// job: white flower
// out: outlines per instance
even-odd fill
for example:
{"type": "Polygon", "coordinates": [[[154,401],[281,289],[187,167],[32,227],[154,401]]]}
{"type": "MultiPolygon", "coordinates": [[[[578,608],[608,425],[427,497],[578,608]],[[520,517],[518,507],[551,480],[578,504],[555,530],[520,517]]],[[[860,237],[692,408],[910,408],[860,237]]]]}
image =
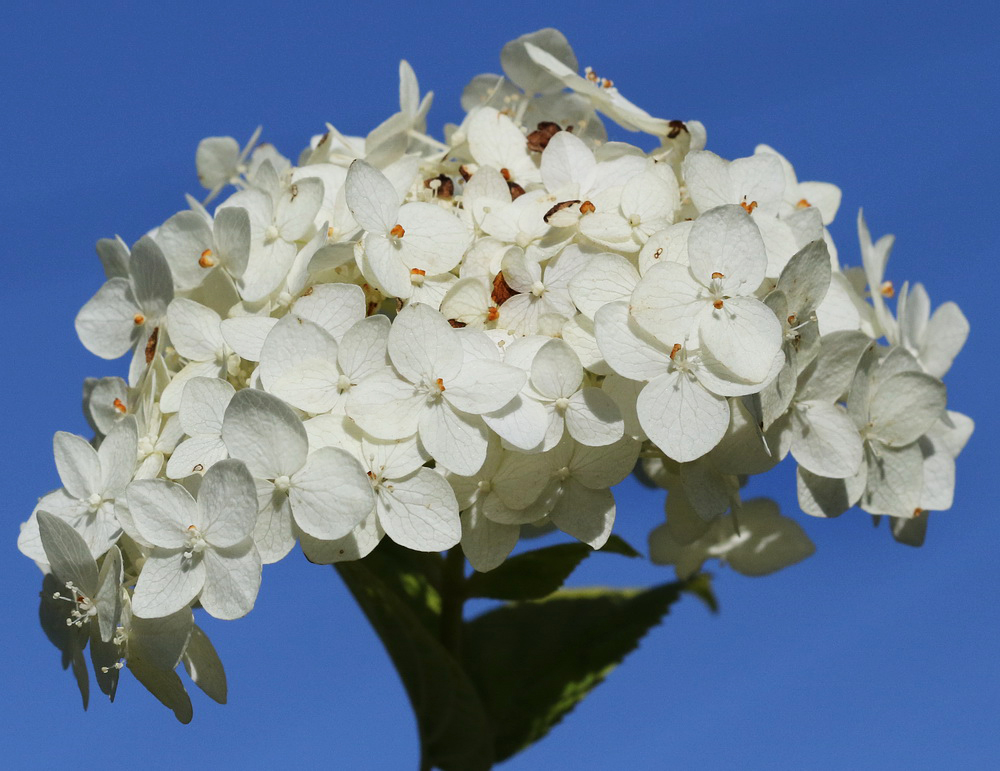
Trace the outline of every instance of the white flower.
{"type": "Polygon", "coordinates": [[[182,479],[192,474],[203,473],[215,463],[228,457],[228,452],[221,436],[224,414],[236,391],[227,381],[211,378],[193,378],[185,386],[178,413],[178,420],[183,431],[189,437],[178,444],[171,454],[166,467],[166,476],[175,479],[182,479]]]}
{"type": "Polygon", "coordinates": [[[166,616],[181,610],[196,598],[210,615],[225,619],[240,618],[252,609],[261,581],[261,559],[251,538],[256,512],[256,496],[253,479],[243,462],[231,459],[218,462],[206,473],[196,502],[181,485],[160,480],[139,480],[129,486],[126,496],[137,529],[153,548],[142,567],[132,600],[132,608],[136,615],[151,618],[166,616]]]}
{"type": "Polygon", "coordinates": [[[214,221],[205,213],[190,210],[179,212],[165,222],[157,231],[155,237],[170,267],[177,291],[190,291],[204,283],[215,268],[225,271],[235,282],[241,278],[248,264],[251,245],[251,226],[248,212],[240,206],[219,209],[214,221]]]}
{"type": "Polygon", "coordinates": [[[575,307],[569,293],[569,284],[573,277],[585,267],[591,256],[572,245],[567,247],[543,269],[538,263],[528,259],[518,250],[510,250],[502,261],[504,278],[511,289],[518,293],[506,300],[500,307],[498,326],[523,335],[539,333],[544,316],[552,315],[568,319],[575,314],[575,307]]]}
{"type": "Polygon", "coordinates": [[[81,436],[58,431],[53,438],[55,461],[63,488],[48,494],[40,499],[32,516],[22,528],[17,547],[30,558],[44,562],[45,556],[38,534],[37,512],[43,510],[71,524],[82,537],[94,558],[101,557],[117,540],[121,531],[114,509],[115,502],[132,479],[136,461],[137,434],[136,421],[129,417],[115,424],[97,451],[81,436]]]}
{"type": "Polygon", "coordinates": [[[578,357],[567,343],[560,340],[550,340],[539,349],[532,362],[529,380],[530,388],[525,394],[543,405],[546,413],[548,426],[544,450],[554,447],[562,438],[565,429],[576,441],[589,446],[600,446],[614,443],[624,436],[624,425],[618,408],[613,399],[597,387],[584,387],[584,373],[578,357]]]}
{"type": "Polygon", "coordinates": [[[222,429],[222,436],[230,456],[243,460],[256,481],[260,509],[254,530],[254,539],[265,563],[271,563],[285,556],[295,543],[293,524],[316,539],[333,540],[347,535],[370,513],[374,505],[372,490],[364,471],[355,457],[340,448],[324,447],[311,452],[305,428],[290,407],[277,398],[260,391],[245,389],[236,393],[225,412],[222,429]]]}
{"type": "Polygon", "coordinates": [[[709,211],[696,220],[688,239],[689,268],[674,262],[659,263],[645,274],[632,294],[631,308],[634,318],[644,329],[661,339],[696,340],[741,382],[764,384],[782,344],[782,329],[774,313],[753,295],[765,276],[766,260],[762,240],[752,219],[739,206],[722,206],[709,211]]]}
{"type": "Polygon", "coordinates": [[[457,473],[473,474],[485,460],[487,440],[486,427],[477,416],[503,408],[520,390],[526,378],[523,371],[496,361],[466,355],[457,335],[440,314],[425,304],[407,306],[397,316],[388,335],[388,353],[394,369],[383,369],[360,381],[352,390],[347,402],[347,413],[363,430],[380,439],[402,439],[419,432],[420,440],[433,457],[446,468],[457,473]]]}
{"type": "Polygon", "coordinates": [[[815,547],[800,526],[792,520],[781,515],[776,504],[768,499],[755,499],[745,503],[739,512],[715,520],[705,533],[692,542],[686,544],[679,540],[668,515],[668,522],[655,529],[649,536],[650,560],[657,564],[674,564],[679,579],[683,580],[698,572],[706,559],[715,558],[742,574],[750,576],[763,576],[797,563],[814,553],[815,547]]]}
{"type": "Polygon", "coordinates": [[[384,174],[363,160],[356,160],[351,165],[345,185],[347,202],[354,217],[365,231],[363,271],[388,295],[406,299],[413,293],[414,280],[446,273],[457,265],[469,241],[470,234],[461,220],[434,203],[416,202],[400,205],[399,195],[384,174]]]}
{"type": "Polygon", "coordinates": [[[133,357],[129,371],[129,383],[132,387],[138,382],[140,374],[156,353],[160,329],[174,291],[170,269],[159,247],[151,237],[144,236],[133,247],[128,263],[128,278],[112,277],[81,309],[75,320],[76,330],[85,348],[104,359],[116,359],[132,348],[133,357]]]}

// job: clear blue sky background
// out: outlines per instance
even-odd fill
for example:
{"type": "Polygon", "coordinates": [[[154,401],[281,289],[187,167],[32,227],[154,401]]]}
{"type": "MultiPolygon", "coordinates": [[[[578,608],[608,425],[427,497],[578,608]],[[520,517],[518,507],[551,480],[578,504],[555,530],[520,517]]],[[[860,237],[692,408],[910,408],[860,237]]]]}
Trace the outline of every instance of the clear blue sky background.
{"type": "MultiPolygon", "coordinates": [[[[9,369],[2,382],[4,497],[0,552],[4,599],[0,764],[8,768],[135,763],[147,768],[264,767],[306,763],[336,768],[415,769],[418,737],[406,698],[385,653],[333,572],[294,557],[267,569],[255,612],[239,622],[204,622],[228,668],[231,704],[222,708],[196,692],[194,724],[181,726],[128,676],[113,706],[96,697],[85,715],[71,679],[35,622],[40,575],[15,548],[17,529],[39,495],[58,485],[50,447],[54,430],[87,431],[79,407],[82,378],[124,371],[85,352],[73,333],[73,317],[103,281],[93,243],[117,232],[130,242],[184,206],[183,192],[198,193],[193,152],[204,135],[231,134],[243,140],[261,122],[267,138],[292,157],[329,120],[346,132],[364,133],[396,109],[397,61],[405,56],[435,97],[433,129],[458,117],[460,88],[475,73],[497,71],[503,42],[548,24],[566,32],[582,61],[614,79],[626,95],[659,117],[701,119],[708,127],[710,148],[727,157],[746,155],[765,141],[793,159],[801,177],[840,184],[845,198],[834,230],[843,263],[859,263],[853,219],[862,204],[874,234],[898,234],[888,277],[924,281],[935,304],[954,298],[972,322],[970,341],[947,379],[951,407],[973,415],[979,427],[959,463],[959,488],[953,511],[932,515],[927,546],[918,551],[899,546],[858,511],[831,522],[798,517],[819,548],[812,560],[770,578],[752,579],[717,570],[722,613],[714,618],[693,600],[685,601],[564,724],[506,768],[994,768],[1000,763],[997,571],[996,443],[998,200],[996,3],[601,3],[533,2],[373,4],[312,2],[147,4],[105,3],[12,3],[0,22],[0,214],[6,270],[0,321],[9,369]]],[[[662,515],[658,496],[626,484],[619,499],[620,532],[639,546],[662,515]]],[[[577,583],[649,584],[670,578],[668,569],[600,556],[576,576],[577,583]]],[[[751,488],[796,513],[793,474],[781,468],[751,488]]]]}

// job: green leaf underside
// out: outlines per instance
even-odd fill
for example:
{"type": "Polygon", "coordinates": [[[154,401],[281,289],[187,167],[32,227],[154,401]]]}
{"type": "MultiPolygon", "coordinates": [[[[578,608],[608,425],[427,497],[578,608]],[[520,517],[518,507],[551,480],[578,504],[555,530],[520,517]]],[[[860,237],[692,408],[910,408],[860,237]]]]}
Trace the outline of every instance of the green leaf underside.
{"type": "Polygon", "coordinates": [[[600,588],[562,591],[543,601],[504,606],[479,616],[466,624],[463,650],[465,667],[481,696],[496,729],[495,752],[497,760],[505,760],[543,737],[618,665],[681,596],[686,584],[670,583],[642,591],[600,588]]]}
{"type": "MultiPolygon", "coordinates": [[[[519,555],[489,574],[474,574],[466,584],[466,595],[521,599],[548,594],[542,601],[513,602],[463,623],[458,656],[442,644],[442,586],[445,561],[438,554],[420,554],[385,541],[363,561],[336,564],[336,569],[378,633],[403,682],[416,715],[422,748],[422,769],[439,768],[445,771],[488,769],[541,739],[616,667],[685,592],[691,592],[716,609],[707,574],[645,590],[594,588],[552,592],[593,549],[583,544],[563,544],[519,555]],[[513,562],[516,570],[502,571],[513,562]]],[[[635,551],[618,538],[604,550],[631,556],[635,551]]]]}
{"type": "MultiPolygon", "coordinates": [[[[585,543],[575,542],[561,544],[526,552],[510,558],[493,570],[486,573],[473,573],[467,584],[467,596],[513,601],[535,600],[544,598],[556,591],[583,560],[595,551],[585,543]]],[[[620,537],[612,535],[600,551],[631,557],[640,555],[620,537]]]]}
{"type": "Polygon", "coordinates": [[[384,549],[380,547],[362,561],[337,564],[336,568],[382,640],[405,686],[417,718],[423,756],[422,768],[440,767],[444,771],[473,771],[490,768],[494,762],[492,728],[476,690],[456,660],[438,641],[437,630],[428,627],[440,606],[440,598],[421,574],[409,572],[405,559],[395,560],[399,548],[384,549]],[[423,591],[412,592],[414,587],[423,587],[423,591]]]}

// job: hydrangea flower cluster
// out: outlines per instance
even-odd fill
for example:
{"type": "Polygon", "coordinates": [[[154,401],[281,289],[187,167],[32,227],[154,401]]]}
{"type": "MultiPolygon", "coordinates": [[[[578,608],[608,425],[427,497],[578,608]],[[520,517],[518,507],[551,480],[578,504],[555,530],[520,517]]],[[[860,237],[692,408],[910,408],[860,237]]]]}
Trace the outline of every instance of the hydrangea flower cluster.
{"type": "Polygon", "coordinates": [[[972,420],[947,409],[943,376],[966,339],[969,326],[955,303],[932,307],[923,285],[895,287],[884,276],[893,238],[872,239],[859,213],[860,268],[843,268],[827,227],[837,214],[841,193],[833,184],[799,181],[791,164],[768,145],[732,162],[708,151],[700,122],[656,119],[624,98],[609,80],[583,70],[562,34],[543,29],[510,42],[501,53],[504,75],[478,75],[461,96],[466,117],[439,141],[425,133],[431,94],[421,95],[410,65],[400,63],[399,111],[365,137],[345,136],[329,125],[292,162],[270,145],[211,136],[197,147],[197,175],[209,193],[129,246],[118,238],[97,243],[107,281],[78,314],[75,327],[86,349],[107,360],[130,355],[129,377],[86,381],[84,406],[96,438],[55,434],[55,461],[63,487],[42,497],[20,534],[19,549],[50,573],[42,611],[52,637],[76,666],[88,640],[99,686],[112,697],[123,664],[184,720],[191,708],[174,668],[182,661],[195,682],[220,702],[226,698],[221,663],[191,614],[194,605],[222,620],[241,617],[253,608],[264,565],[281,560],[298,544],[310,561],[323,564],[362,559],[384,538],[419,552],[460,548],[477,571],[502,564],[522,536],[551,526],[597,549],[607,541],[617,517],[612,487],[633,471],[667,491],[666,518],[650,535],[650,558],[689,576],[712,556],[747,574],[762,575],[798,561],[814,550],[801,528],[768,501],[740,501],[741,484],[791,455],[797,464],[798,499],[806,514],[834,518],[853,506],[892,518],[894,537],[921,543],[928,512],[951,507],[956,457],[972,432],[972,420]],[[608,138],[599,113],[624,128],[652,134],[658,144],[651,152],[608,138]]]}

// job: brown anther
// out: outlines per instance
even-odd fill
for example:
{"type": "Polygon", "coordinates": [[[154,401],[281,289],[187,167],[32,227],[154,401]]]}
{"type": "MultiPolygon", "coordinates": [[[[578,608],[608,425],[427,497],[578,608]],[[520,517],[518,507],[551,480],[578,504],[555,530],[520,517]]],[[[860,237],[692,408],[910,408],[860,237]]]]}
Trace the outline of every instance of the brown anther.
{"type": "Polygon", "coordinates": [[[366,472],[368,477],[372,480],[376,479],[374,472],[373,472],[369,470],[369,471],[366,472]]]}
{"type": "Polygon", "coordinates": [[[187,529],[188,531],[192,531],[197,529],[195,525],[191,524],[193,525],[189,525],[187,529]]]}
{"type": "Polygon", "coordinates": [[[449,199],[453,197],[454,193],[454,182],[447,176],[442,173],[437,176],[424,181],[424,188],[435,190],[436,197],[443,199],[449,199]],[[439,183],[438,185],[432,185],[435,181],[439,183]]]}
{"type": "Polygon", "coordinates": [[[410,270],[411,275],[426,276],[426,271],[422,269],[416,268],[414,268],[410,270]]]}
{"type": "Polygon", "coordinates": [[[113,402],[113,406],[115,410],[121,414],[126,414],[127,408],[120,398],[115,398],[113,402]]]}
{"type": "Polygon", "coordinates": [[[446,389],[444,385],[443,380],[442,378],[439,378],[435,381],[438,388],[443,393],[446,389]]]}
{"type": "Polygon", "coordinates": [[[915,518],[919,518],[924,512],[925,514],[925,510],[919,507],[916,507],[913,512],[913,517],[915,518]]]}
{"type": "Polygon", "coordinates": [[[301,295],[302,297],[306,297],[312,295],[314,291],[314,287],[310,285],[301,295]]]}
{"type": "Polygon", "coordinates": [[[712,279],[720,279],[724,278],[724,274],[720,272],[714,272],[710,275],[712,279]]]}
{"type": "Polygon", "coordinates": [[[499,309],[495,306],[490,306],[487,311],[487,321],[493,322],[497,320],[499,316],[499,309]]]}
{"type": "Polygon", "coordinates": [[[148,339],[144,352],[145,356],[145,361],[147,365],[151,363],[155,355],[156,351],[159,333],[159,327],[156,327],[148,339]]]}
{"type": "Polygon", "coordinates": [[[459,172],[462,177],[464,181],[468,182],[472,178],[472,173],[465,164],[459,167],[459,172]]]}
{"type": "Polygon", "coordinates": [[[330,132],[325,132],[317,144],[317,149],[327,142],[330,136],[330,132]]]}
{"type": "Polygon", "coordinates": [[[725,306],[723,300],[719,299],[720,300],[715,300],[713,303],[713,307],[716,309],[721,309],[725,306]]]}
{"type": "Polygon", "coordinates": [[[405,230],[401,225],[397,223],[390,231],[390,235],[396,238],[403,238],[405,234],[405,230]]]}
{"type": "Polygon", "coordinates": [[[677,137],[682,132],[689,133],[686,125],[683,121],[677,120],[671,120],[668,124],[670,130],[667,135],[668,138],[673,139],[677,137]]]}
{"type": "Polygon", "coordinates": [[[375,314],[378,310],[382,302],[374,301],[369,301],[366,305],[366,316],[371,316],[375,314]]]}
{"type": "Polygon", "coordinates": [[[590,201],[588,200],[583,202],[580,206],[580,213],[583,215],[594,213],[596,209],[595,205],[590,201]]]}
{"type": "Polygon", "coordinates": [[[674,359],[677,353],[681,351],[683,345],[679,343],[675,343],[672,347],[669,357],[672,361],[674,359]]]}
{"type": "Polygon", "coordinates": [[[796,203],[796,208],[801,209],[812,207],[810,203],[807,199],[803,198],[796,203]]]}
{"type": "Polygon", "coordinates": [[[560,126],[555,122],[544,121],[537,124],[537,129],[527,135],[527,144],[529,151],[538,152],[543,152],[552,137],[561,130],[560,126]]]}
{"type": "Polygon", "coordinates": [[[895,293],[894,286],[891,281],[887,280],[881,284],[879,291],[882,296],[886,298],[893,298],[895,293]]]}
{"type": "Polygon", "coordinates": [[[752,213],[758,205],[756,201],[749,202],[748,204],[745,200],[739,204],[748,214],[752,213]]]}
{"type": "Polygon", "coordinates": [[[657,248],[653,255],[653,259],[657,260],[662,256],[663,252],[663,248],[661,247],[662,248],[657,248]]]}
{"type": "Polygon", "coordinates": [[[198,263],[200,267],[208,269],[215,266],[216,262],[213,258],[213,253],[211,249],[205,249],[201,254],[198,263]]]}
{"type": "Polygon", "coordinates": [[[797,318],[796,314],[792,313],[794,314],[790,314],[787,318],[787,323],[791,326],[795,325],[797,318]]]}
{"type": "Polygon", "coordinates": [[[192,471],[195,472],[199,472],[204,471],[204,465],[200,463],[198,463],[193,467],[192,471]]]}
{"type": "Polygon", "coordinates": [[[549,209],[543,217],[543,221],[548,224],[550,218],[558,212],[573,205],[581,203],[579,199],[570,200],[559,202],[549,209]]]}
{"type": "Polygon", "coordinates": [[[497,307],[501,306],[505,302],[511,297],[519,293],[512,289],[506,281],[502,271],[494,277],[491,298],[497,307]]]}
{"type": "Polygon", "coordinates": [[[525,194],[525,191],[523,187],[516,183],[509,180],[507,183],[511,196],[512,201],[516,199],[525,194]]]}
{"type": "Polygon", "coordinates": [[[299,191],[297,184],[293,184],[290,186],[291,200],[294,200],[297,196],[299,191]]]}
{"type": "Polygon", "coordinates": [[[511,174],[508,168],[500,168],[500,173],[504,180],[509,182],[511,179],[511,174]]]}
{"type": "Polygon", "coordinates": [[[327,238],[333,238],[335,230],[334,226],[329,226],[327,230],[327,238]]]}
{"type": "Polygon", "coordinates": [[[463,328],[467,326],[467,322],[462,322],[456,319],[449,319],[448,322],[453,328],[463,328]]]}
{"type": "Polygon", "coordinates": [[[136,326],[139,326],[145,323],[145,317],[142,313],[138,313],[133,317],[133,321],[136,326]]]}

